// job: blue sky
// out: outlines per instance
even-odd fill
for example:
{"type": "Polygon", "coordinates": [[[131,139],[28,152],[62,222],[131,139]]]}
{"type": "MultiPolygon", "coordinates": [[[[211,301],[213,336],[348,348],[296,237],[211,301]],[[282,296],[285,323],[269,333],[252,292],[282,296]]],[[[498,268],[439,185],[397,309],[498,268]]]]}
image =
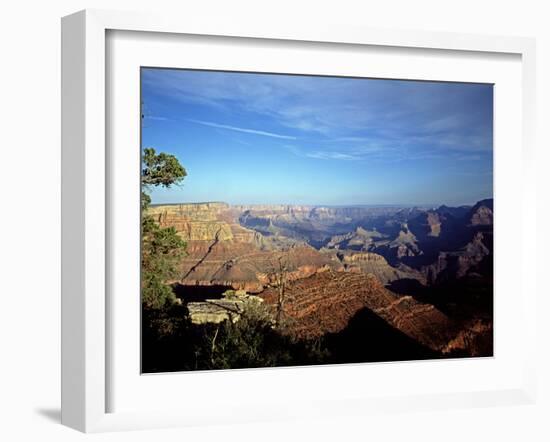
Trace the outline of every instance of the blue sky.
{"type": "Polygon", "coordinates": [[[457,205],[474,203],[493,194],[493,85],[239,73],[142,68],[142,96],[144,117],[142,121],[142,146],[176,155],[189,174],[181,187],[152,190],[153,203],[222,201],[232,204],[300,204],[323,205],[402,204],[457,205]]]}

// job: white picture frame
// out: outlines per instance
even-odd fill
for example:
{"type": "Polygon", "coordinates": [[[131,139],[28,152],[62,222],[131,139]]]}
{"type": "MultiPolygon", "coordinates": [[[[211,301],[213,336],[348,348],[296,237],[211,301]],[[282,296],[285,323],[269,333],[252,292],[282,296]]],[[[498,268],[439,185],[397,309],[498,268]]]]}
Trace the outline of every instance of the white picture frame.
{"type": "MultiPolygon", "coordinates": [[[[108,31],[131,31],[169,34],[268,39],[277,41],[376,46],[380,48],[421,48],[445,51],[466,51],[478,54],[511,54],[521,57],[522,91],[521,131],[522,183],[522,220],[534,219],[535,195],[534,175],[529,173],[534,163],[535,41],[527,38],[368,29],[322,24],[295,26],[276,23],[236,21],[220,22],[194,17],[173,17],[95,10],[86,10],[63,18],[62,25],[62,349],[62,423],[84,432],[208,424],[208,416],[177,411],[157,411],[109,412],[108,397],[111,386],[108,374],[111,356],[108,335],[110,315],[106,289],[108,285],[108,243],[111,239],[108,225],[108,164],[106,122],[108,112],[106,74],[107,52],[106,37],[108,31]]],[[[412,409],[443,408],[532,403],[536,394],[534,338],[526,342],[522,383],[509,388],[484,390],[479,389],[461,393],[431,393],[426,395],[328,398],[310,404],[310,408],[292,407],[291,411],[277,406],[245,415],[238,415],[228,410],[217,421],[247,421],[295,417],[363,414],[374,410],[395,411],[412,409]]],[[[535,256],[528,231],[522,230],[521,263],[523,314],[519,320],[527,336],[534,336],[537,300],[534,273],[528,264],[527,256],[535,256]]],[[[272,370],[270,376],[277,376],[277,370],[272,370]]]]}

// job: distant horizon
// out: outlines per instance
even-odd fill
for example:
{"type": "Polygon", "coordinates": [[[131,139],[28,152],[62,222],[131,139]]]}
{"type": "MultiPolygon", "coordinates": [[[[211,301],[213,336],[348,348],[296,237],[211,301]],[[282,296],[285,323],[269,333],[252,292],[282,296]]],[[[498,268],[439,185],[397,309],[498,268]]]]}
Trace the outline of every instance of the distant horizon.
{"type": "Polygon", "coordinates": [[[152,202],[150,206],[178,205],[207,204],[226,204],[230,206],[294,206],[315,207],[338,208],[367,207],[375,208],[382,207],[410,208],[419,207],[439,207],[444,206],[454,208],[467,206],[471,207],[481,201],[494,199],[492,196],[490,197],[482,198],[471,203],[458,204],[440,203],[419,203],[415,204],[405,203],[401,204],[397,203],[379,204],[313,204],[301,203],[297,204],[287,203],[231,203],[221,200],[190,201],[180,202],[152,202]]]}
{"type": "Polygon", "coordinates": [[[141,68],[142,119],[141,132],[142,149],[148,147],[175,156],[188,172],[182,186],[150,189],[153,204],[179,204],[173,201],[223,201],[233,205],[371,206],[430,207],[443,204],[456,207],[493,196],[493,86],[489,84],[393,80],[357,78],[151,68],[141,68]],[[428,203],[387,203],[387,201],[432,201],[428,203]]]}

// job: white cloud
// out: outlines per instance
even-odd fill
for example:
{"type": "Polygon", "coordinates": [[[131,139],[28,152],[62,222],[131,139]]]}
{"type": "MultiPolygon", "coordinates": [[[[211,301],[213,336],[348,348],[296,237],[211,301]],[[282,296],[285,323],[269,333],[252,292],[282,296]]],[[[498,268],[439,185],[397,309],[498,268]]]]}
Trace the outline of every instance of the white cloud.
{"type": "Polygon", "coordinates": [[[145,114],[144,119],[148,120],[161,121],[171,121],[171,119],[169,118],[158,116],[150,116],[146,115],[145,114]]]}
{"type": "Polygon", "coordinates": [[[295,141],[296,137],[287,135],[283,135],[265,131],[258,130],[227,125],[212,122],[190,119],[186,119],[188,121],[206,126],[223,129],[245,133],[264,136],[281,139],[291,139],[295,141]]]}
{"type": "Polygon", "coordinates": [[[331,152],[318,151],[314,152],[308,152],[303,155],[309,158],[328,160],[358,160],[362,159],[361,157],[339,152],[331,152]]]}

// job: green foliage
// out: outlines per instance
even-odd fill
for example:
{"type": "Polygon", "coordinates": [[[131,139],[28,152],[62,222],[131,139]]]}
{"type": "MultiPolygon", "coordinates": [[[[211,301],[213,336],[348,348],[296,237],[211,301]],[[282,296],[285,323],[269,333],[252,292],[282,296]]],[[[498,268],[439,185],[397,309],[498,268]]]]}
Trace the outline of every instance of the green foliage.
{"type": "Polygon", "coordinates": [[[157,309],[143,308],[143,337],[151,339],[154,344],[174,338],[179,339],[182,335],[186,334],[190,324],[186,308],[182,305],[178,303],[167,305],[161,309],[157,309]]]}
{"type": "Polygon", "coordinates": [[[145,148],[143,158],[141,205],[142,212],[141,231],[142,244],[141,257],[141,290],[142,302],[146,308],[159,309],[174,304],[176,299],[171,287],[166,283],[176,276],[176,265],[180,258],[184,255],[186,244],[179,236],[173,227],[161,228],[146,211],[151,201],[150,197],[145,191],[152,186],[160,186],[169,187],[182,181],[187,174],[175,156],[163,153],[157,154],[153,148],[145,148]]]}
{"type": "Polygon", "coordinates": [[[186,244],[179,236],[173,227],[167,228],[162,228],[150,217],[144,217],[142,221],[142,250],[141,254],[142,296],[142,301],[147,308],[161,308],[176,302],[176,298],[171,288],[166,281],[177,276],[176,265],[180,258],[184,255],[186,244]]]}
{"type": "Polygon", "coordinates": [[[263,305],[251,302],[246,304],[245,310],[237,322],[225,321],[216,327],[215,333],[207,332],[207,337],[211,345],[207,349],[209,353],[205,361],[207,366],[220,369],[254,367],[266,367],[291,364],[292,356],[290,352],[290,340],[273,329],[274,322],[272,316],[263,305]]]}
{"type": "Polygon", "coordinates": [[[185,307],[181,306],[168,307],[162,310],[146,311],[143,347],[144,371],[149,372],[263,367],[316,364],[327,362],[329,354],[322,347],[320,341],[298,341],[283,332],[282,327],[274,328],[274,318],[272,312],[262,304],[249,302],[239,320],[235,322],[227,320],[219,324],[207,324],[195,325],[190,322],[185,307]]]}
{"type": "Polygon", "coordinates": [[[142,160],[143,166],[141,178],[142,186],[148,187],[151,186],[158,186],[169,187],[175,184],[179,184],[187,175],[185,168],[179,162],[177,158],[173,155],[162,153],[156,154],[155,148],[145,148],[143,154],[142,160]]]}
{"type": "Polygon", "coordinates": [[[149,206],[151,202],[151,197],[146,193],[142,190],[141,195],[141,207],[142,213],[146,211],[149,206]]]}

